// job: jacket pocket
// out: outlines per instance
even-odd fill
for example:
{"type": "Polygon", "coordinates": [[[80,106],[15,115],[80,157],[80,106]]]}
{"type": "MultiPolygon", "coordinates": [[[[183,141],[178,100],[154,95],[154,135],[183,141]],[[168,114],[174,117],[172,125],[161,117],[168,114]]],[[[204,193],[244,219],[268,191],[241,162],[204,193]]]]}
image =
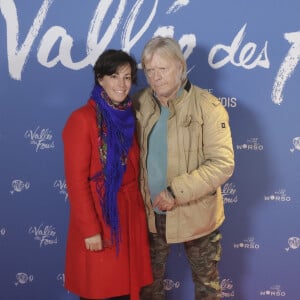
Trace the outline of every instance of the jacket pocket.
{"type": "Polygon", "coordinates": [[[183,145],[185,152],[192,152],[200,150],[203,146],[199,145],[200,141],[202,141],[202,125],[190,115],[188,115],[184,121],[182,123],[182,127],[183,141],[184,141],[183,145]]]}

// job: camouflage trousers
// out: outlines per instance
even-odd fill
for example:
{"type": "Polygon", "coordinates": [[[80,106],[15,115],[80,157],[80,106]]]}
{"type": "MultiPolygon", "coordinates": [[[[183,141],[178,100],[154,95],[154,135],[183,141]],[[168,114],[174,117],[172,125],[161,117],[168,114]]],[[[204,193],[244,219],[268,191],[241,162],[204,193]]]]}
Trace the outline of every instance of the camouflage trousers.
{"type": "MultiPolygon", "coordinates": [[[[221,233],[217,230],[208,235],[191,241],[185,242],[184,243],[185,252],[191,268],[193,281],[195,288],[195,300],[217,300],[221,299],[221,291],[219,278],[219,274],[217,266],[221,256],[221,233]]],[[[150,233],[150,243],[152,267],[154,279],[154,282],[149,286],[143,288],[141,292],[141,300],[165,300],[165,292],[163,284],[165,273],[167,258],[170,251],[170,246],[166,241],[165,237],[166,221],[166,216],[156,214],[156,223],[157,233],[150,233]]]]}

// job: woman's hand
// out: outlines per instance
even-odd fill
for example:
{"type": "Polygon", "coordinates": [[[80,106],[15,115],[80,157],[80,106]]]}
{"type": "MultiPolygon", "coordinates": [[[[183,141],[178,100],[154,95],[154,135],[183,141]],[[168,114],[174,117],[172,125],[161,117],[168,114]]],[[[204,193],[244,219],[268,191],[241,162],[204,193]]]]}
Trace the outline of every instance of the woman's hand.
{"type": "Polygon", "coordinates": [[[92,251],[97,251],[102,250],[103,246],[102,245],[102,239],[100,234],[96,234],[96,235],[89,237],[84,240],[85,242],[86,249],[92,251]]]}

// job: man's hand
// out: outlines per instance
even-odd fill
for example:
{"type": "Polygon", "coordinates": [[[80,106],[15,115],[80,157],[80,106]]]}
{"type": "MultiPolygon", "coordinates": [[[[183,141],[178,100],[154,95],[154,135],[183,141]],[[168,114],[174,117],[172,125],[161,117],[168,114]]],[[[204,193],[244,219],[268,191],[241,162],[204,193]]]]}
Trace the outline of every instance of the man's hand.
{"type": "Polygon", "coordinates": [[[153,205],[154,208],[157,208],[162,211],[167,211],[172,210],[176,203],[175,199],[173,197],[167,190],[163,190],[162,192],[155,197],[153,205]]]}
{"type": "Polygon", "coordinates": [[[84,240],[85,242],[86,249],[92,251],[97,251],[102,250],[103,246],[102,245],[102,239],[100,234],[96,234],[96,235],[89,237],[84,240]]]}

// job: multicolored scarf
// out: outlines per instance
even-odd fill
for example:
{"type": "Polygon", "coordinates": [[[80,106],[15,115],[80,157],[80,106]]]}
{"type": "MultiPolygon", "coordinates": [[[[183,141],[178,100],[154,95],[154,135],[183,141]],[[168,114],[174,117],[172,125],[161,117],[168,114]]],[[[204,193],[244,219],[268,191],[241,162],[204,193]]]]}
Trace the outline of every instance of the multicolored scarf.
{"type": "Polygon", "coordinates": [[[96,181],[97,190],[99,197],[105,222],[110,226],[112,242],[116,244],[118,250],[119,249],[120,237],[120,226],[118,209],[117,194],[120,188],[126,167],[128,153],[133,141],[135,122],[131,99],[128,97],[121,103],[117,105],[113,103],[102,87],[95,85],[90,97],[96,102],[97,106],[98,138],[98,143],[100,158],[103,169],[92,177],[91,176],[90,180],[96,181]]]}

